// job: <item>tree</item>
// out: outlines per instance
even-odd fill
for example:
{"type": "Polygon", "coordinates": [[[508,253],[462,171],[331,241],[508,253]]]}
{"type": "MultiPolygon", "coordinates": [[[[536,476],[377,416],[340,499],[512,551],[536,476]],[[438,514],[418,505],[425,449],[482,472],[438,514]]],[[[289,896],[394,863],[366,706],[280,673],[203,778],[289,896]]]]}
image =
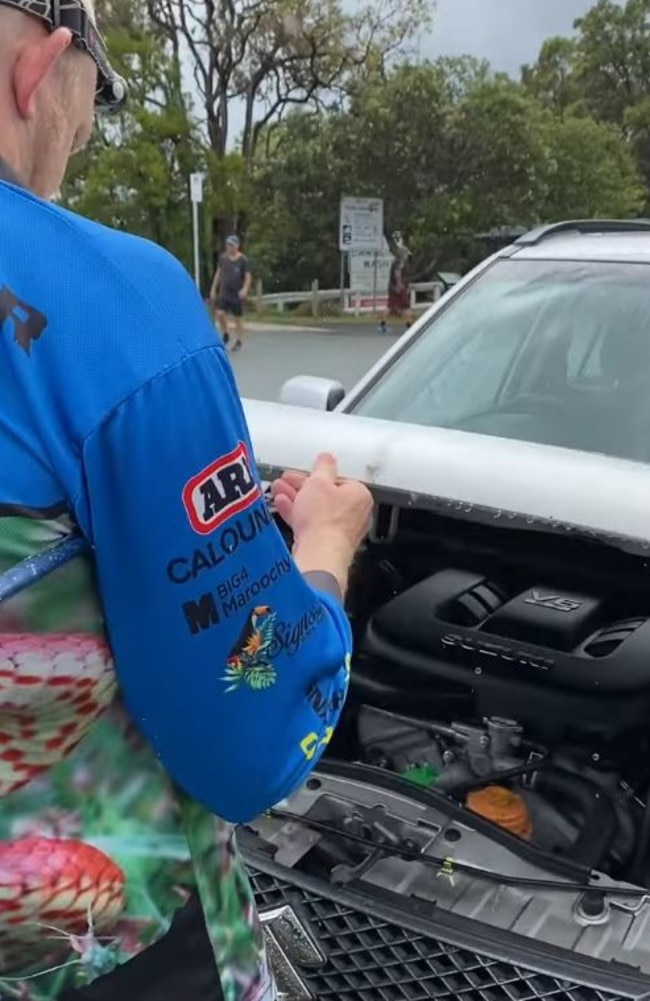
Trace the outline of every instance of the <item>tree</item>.
{"type": "Polygon", "coordinates": [[[233,102],[242,101],[245,115],[240,149],[250,169],[260,136],[265,128],[295,106],[322,107],[332,103],[356,74],[383,73],[390,57],[404,52],[406,44],[430,22],[430,0],[380,0],[358,12],[349,13],[341,0],[146,0],[150,17],[165,35],[176,54],[183,51],[189,60],[211,148],[218,158],[225,156],[232,141],[230,114],[233,102]]]}
{"type": "Polygon", "coordinates": [[[634,153],[637,163],[646,182],[646,201],[645,212],[650,208],[650,95],[636,101],[634,105],[626,109],[623,125],[623,130],[634,153]]]}
{"type": "Polygon", "coordinates": [[[576,40],[550,39],[535,66],[524,68],[522,84],[492,72],[486,63],[466,57],[414,64],[397,59],[429,11],[428,0],[407,0],[412,17],[406,27],[397,21],[398,0],[380,0],[378,7],[349,15],[343,0],[276,0],[105,0],[100,13],[113,59],[132,85],[128,109],[103,121],[89,150],[79,158],[63,193],[68,204],[101,221],[148,236],[191,264],[191,219],[187,193],[189,173],[198,169],[207,172],[204,245],[208,260],[227,227],[247,232],[248,248],[267,287],[308,287],[315,276],[329,287],[339,283],[337,235],[340,196],[350,193],[384,198],[386,234],[402,229],[413,252],[416,276],[425,279],[437,266],[461,270],[481,254],[475,234],[498,227],[528,226],[570,216],[634,215],[640,211],[650,180],[650,84],[644,79],[650,0],[628,0],[624,7],[602,0],[578,24],[576,40]],[[246,113],[241,149],[233,148],[230,110],[239,99],[246,113]],[[199,83],[192,100],[184,93],[183,80],[189,65],[199,83]],[[617,67],[623,46],[630,46],[632,67],[617,67]],[[636,165],[640,165],[647,183],[645,192],[636,165]]]}
{"type": "Polygon", "coordinates": [[[196,126],[188,112],[182,87],[180,62],[149,22],[143,9],[124,0],[103,1],[98,12],[115,66],[129,80],[130,98],[127,108],[116,116],[100,117],[94,136],[87,150],[74,161],[62,193],[64,204],[101,222],[147,237],[166,246],[189,265],[192,248],[187,186],[189,172],[204,165],[206,158],[196,126]]]}
{"type": "Polygon", "coordinates": [[[628,0],[622,5],[609,0],[600,0],[587,14],[575,22],[577,33],[575,64],[575,74],[589,111],[598,119],[622,126],[628,109],[650,95],[650,0],[628,0]]]}
{"type": "Polygon", "coordinates": [[[545,191],[545,158],[544,135],[547,116],[540,104],[529,97],[519,85],[508,79],[497,79],[482,83],[469,93],[456,111],[450,123],[458,171],[457,177],[468,201],[473,225],[482,230],[497,226],[529,225],[537,220],[545,191]]]}
{"type": "Polygon", "coordinates": [[[275,132],[266,157],[258,159],[253,178],[256,202],[249,234],[264,273],[284,285],[306,288],[315,276],[332,287],[338,282],[339,259],[336,241],[339,199],[344,194],[372,195],[384,198],[386,234],[401,228],[414,255],[416,276],[423,279],[442,266],[461,269],[480,255],[475,234],[496,227],[530,226],[571,216],[635,215],[642,203],[643,190],[630,149],[613,126],[568,114],[561,118],[511,79],[492,76],[483,64],[467,59],[395,67],[383,83],[373,79],[358,87],[346,109],[320,116],[295,113],[275,132]]]}
{"type": "Polygon", "coordinates": [[[252,199],[248,232],[248,240],[255,263],[255,271],[268,290],[306,288],[317,276],[324,287],[336,287],[339,280],[339,261],[336,242],[338,205],[348,167],[347,148],[342,141],[343,124],[338,113],[322,116],[294,113],[276,130],[264,161],[256,165],[252,178],[252,199]]]}
{"type": "MultiPolygon", "coordinates": [[[[624,4],[610,0],[599,0],[586,15],[575,22],[575,39],[549,39],[543,46],[537,63],[532,67],[523,67],[522,78],[527,89],[541,101],[561,114],[582,115],[613,126],[629,145],[643,174],[648,192],[646,200],[650,200],[650,0],[625,0],[624,4]]],[[[582,130],[585,135],[591,130],[585,123],[582,130]]]]}
{"type": "Polygon", "coordinates": [[[547,196],[544,207],[544,219],[554,221],[569,218],[628,218],[637,216],[643,212],[646,193],[632,150],[622,139],[617,129],[605,123],[599,123],[589,117],[568,117],[561,119],[551,119],[547,124],[546,141],[548,149],[547,166],[547,196]]]}
{"type": "Polygon", "coordinates": [[[336,240],[340,196],[347,194],[381,196],[384,200],[386,234],[399,228],[408,234],[409,245],[416,255],[416,271],[426,273],[443,254],[455,252],[469,226],[469,208],[462,183],[458,183],[460,136],[452,131],[453,110],[487,70],[481,64],[467,60],[397,66],[383,81],[376,77],[357,84],[347,109],[319,116],[293,113],[274,134],[268,154],[257,161],[254,177],[257,199],[248,234],[266,271],[282,284],[306,288],[315,276],[330,286],[339,283],[339,257],[336,240]]]}
{"type": "Polygon", "coordinates": [[[575,67],[577,46],[574,39],[559,37],[553,37],[544,42],[536,65],[522,67],[522,81],[527,91],[548,108],[561,115],[571,108],[575,111],[581,97],[580,87],[577,80],[575,67]]]}
{"type": "Polygon", "coordinates": [[[522,67],[522,82],[543,103],[562,113],[580,101],[586,112],[596,118],[622,127],[628,109],[650,94],[650,0],[626,0],[622,3],[611,0],[599,0],[588,12],[574,22],[575,38],[554,37],[544,42],[536,64],[522,67]]]}

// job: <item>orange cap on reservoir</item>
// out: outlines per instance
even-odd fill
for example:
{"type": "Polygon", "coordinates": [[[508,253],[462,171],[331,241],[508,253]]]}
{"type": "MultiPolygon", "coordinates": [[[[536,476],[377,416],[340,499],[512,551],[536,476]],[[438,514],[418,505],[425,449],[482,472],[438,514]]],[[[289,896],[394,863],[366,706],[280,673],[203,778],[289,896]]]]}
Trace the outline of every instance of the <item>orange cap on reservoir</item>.
{"type": "Polygon", "coordinates": [[[467,798],[466,805],[472,811],[510,832],[528,841],[532,834],[532,822],[527,805],[523,797],[505,787],[497,786],[489,786],[483,789],[470,793],[467,798]]]}

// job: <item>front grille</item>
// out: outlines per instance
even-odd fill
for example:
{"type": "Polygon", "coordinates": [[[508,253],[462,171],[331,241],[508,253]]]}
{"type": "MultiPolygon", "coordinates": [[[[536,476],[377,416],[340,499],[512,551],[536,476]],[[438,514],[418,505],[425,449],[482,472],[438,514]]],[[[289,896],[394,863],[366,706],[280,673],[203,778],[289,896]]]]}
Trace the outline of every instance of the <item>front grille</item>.
{"type": "Polygon", "coordinates": [[[327,961],[317,969],[297,968],[301,978],[317,1001],[473,1001],[619,1001],[631,995],[616,994],[560,979],[451,945],[358,910],[278,877],[252,869],[251,876],[260,913],[288,904],[294,908],[318,942],[327,961]]]}

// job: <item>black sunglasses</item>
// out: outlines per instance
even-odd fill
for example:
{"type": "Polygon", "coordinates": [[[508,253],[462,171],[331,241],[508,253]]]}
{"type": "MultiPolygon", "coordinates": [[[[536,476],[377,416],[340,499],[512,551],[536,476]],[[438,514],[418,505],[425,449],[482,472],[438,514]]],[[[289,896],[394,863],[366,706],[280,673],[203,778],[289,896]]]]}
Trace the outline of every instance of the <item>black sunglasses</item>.
{"type": "Polygon", "coordinates": [[[96,95],[96,105],[99,110],[118,110],[123,107],[127,99],[128,89],[126,82],[111,66],[104,42],[92,18],[81,0],[0,0],[0,5],[13,7],[42,20],[51,31],[61,27],[65,28],[71,32],[75,47],[88,53],[96,64],[98,75],[98,85],[96,95]]]}

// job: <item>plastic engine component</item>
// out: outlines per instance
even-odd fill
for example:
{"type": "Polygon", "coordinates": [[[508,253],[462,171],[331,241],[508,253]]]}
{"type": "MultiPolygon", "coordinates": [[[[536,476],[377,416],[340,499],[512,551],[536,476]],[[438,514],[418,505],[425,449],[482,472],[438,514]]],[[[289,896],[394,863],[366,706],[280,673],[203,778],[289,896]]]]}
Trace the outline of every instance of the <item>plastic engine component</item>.
{"type": "MultiPolygon", "coordinates": [[[[510,717],[534,727],[533,734],[555,740],[570,733],[606,740],[645,724],[650,713],[650,599],[647,617],[626,618],[609,610],[606,602],[598,597],[537,583],[517,593],[472,571],[451,569],[440,571],[398,595],[375,613],[367,627],[353,683],[362,694],[366,673],[376,683],[393,684],[399,677],[399,690],[435,700],[442,693],[467,692],[478,715],[510,717]]],[[[399,712],[402,704],[397,697],[392,707],[399,712]]]]}
{"type": "Polygon", "coordinates": [[[572,593],[560,593],[543,585],[538,585],[518,595],[503,605],[483,623],[483,629],[491,634],[507,637],[511,639],[566,652],[577,648],[585,638],[590,636],[602,621],[603,615],[602,601],[572,593]]]}
{"type": "Polygon", "coordinates": [[[482,667],[507,676],[530,677],[541,683],[588,692],[617,693],[650,688],[650,618],[618,624],[608,619],[604,603],[596,597],[565,592],[539,583],[508,599],[502,590],[483,577],[465,571],[445,570],[426,579],[401,594],[377,612],[370,624],[370,632],[398,645],[446,662],[482,667]],[[618,636],[618,641],[608,643],[604,655],[591,653],[601,633],[618,636]],[[624,627],[613,631],[615,624],[624,627]]]}
{"type": "Polygon", "coordinates": [[[526,840],[530,839],[533,831],[531,818],[525,801],[520,795],[504,787],[498,786],[489,786],[469,794],[467,798],[467,807],[475,813],[518,836],[526,840]]]}
{"type": "Polygon", "coordinates": [[[404,770],[401,774],[403,778],[421,787],[428,788],[435,786],[439,773],[431,764],[424,764],[422,765],[413,765],[404,770]]]}

